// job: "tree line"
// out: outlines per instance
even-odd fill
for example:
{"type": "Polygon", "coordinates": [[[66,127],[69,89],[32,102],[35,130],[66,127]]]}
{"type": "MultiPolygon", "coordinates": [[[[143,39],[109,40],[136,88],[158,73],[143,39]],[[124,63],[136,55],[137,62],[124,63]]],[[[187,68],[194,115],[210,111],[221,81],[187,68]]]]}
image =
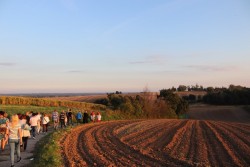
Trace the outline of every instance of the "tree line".
{"type": "Polygon", "coordinates": [[[209,104],[220,105],[249,105],[250,103],[250,88],[244,87],[239,85],[235,85],[231,84],[228,88],[224,87],[208,87],[206,88],[201,85],[196,84],[195,86],[189,86],[181,85],[177,88],[172,87],[170,90],[174,92],[180,92],[184,91],[189,92],[185,95],[182,95],[182,98],[191,103],[201,102],[209,104]],[[192,93],[194,94],[191,93],[195,91],[202,91],[206,94],[192,93]]]}
{"type": "Polygon", "coordinates": [[[1,96],[0,99],[0,104],[5,105],[29,105],[34,106],[53,107],[66,107],[70,108],[89,109],[96,109],[105,110],[107,106],[95,104],[83,102],[65,101],[54,100],[43,98],[35,98],[23,97],[5,96],[1,96]]]}
{"type": "Polygon", "coordinates": [[[215,88],[211,87],[207,88],[207,93],[203,98],[203,102],[205,103],[219,105],[250,105],[250,88],[239,86],[231,85],[227,88],[215,88]]]}
{"type": "Polygon", "coordinates": [[[183,85],[179,85],[176,89],[174,86],[168,90],[175,91],[206,91],[206,87],[205,89],[202,85],[195,84],[197,85],[187,85],[189,86],[183,85]]]}
{"type": "Polygon", "coordinates": [[[122,92],[117,91],[113,93],[107,93],[107,98],[99,99],[95,101],[95,103],[102,104],[114,110],[118,110],[125,114],[130,115],[137,117],[148,118],[175,118],[184,115],[188,112],[189,104],[192,103],[201,102],[209,104],[220,105],[250,105],[250,88],[239,86],[231,85],[227,88],[223,87],[209,87],[205,88],[202,86],[197,85],[193,87],[189,94],[181,96],[176,92],[180,91],[187,90],[188,87],[185,88],[184,85],[180,85],[177,89],[173,88],[165,89],[161,89],[159,95],[156,95],[149,91],[145,91],[139,94],[133,96],[123,95],[122,92]],[[192,91],[203,91],[203,94],[192,94],[192,91]]]}
{"type": "Polygon", "coordinates": [[[186,113],[188,110],[188,102],[177,95],[170,89],[163,89],[160,91],[160,95],[157,96],[156,94],[148,91],[145,91],[141,93],[134,96],[124,95],[121,92],[117,91],[114,93],[107,93],[107,98],[99,99],[94,102],[96,103],[106,105],[114,110],[118,110],[125,114],[129,115],[130,117],[133,116],[137,118],[176,118],[181,115],[186,113]]]}

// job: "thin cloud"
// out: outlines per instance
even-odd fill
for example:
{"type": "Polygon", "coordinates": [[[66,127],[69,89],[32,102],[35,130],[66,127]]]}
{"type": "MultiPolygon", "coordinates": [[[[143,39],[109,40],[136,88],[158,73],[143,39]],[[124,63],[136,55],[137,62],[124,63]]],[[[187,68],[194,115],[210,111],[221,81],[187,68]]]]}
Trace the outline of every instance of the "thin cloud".
{"type": "Polygon", "coordinates": [[[174,70],[164,70],[159,72],[166,73],[180,73],[182,71],[174,70]]]}
{"type": "Polygon", "coordinates": [[[67,73],[83,73],[85,71],[79,70],[71,70],[67,71],[67,73]]]}
{"type": "Polygon", "coordinates": [[[151,62],[143,61],[132,61],[128,63],[133,64],[147,64],[151,62]]]}
{"type": "Polygon", "coordinates": [[[14,66],[16,64],[14,63],[2,62],[4,63],[0,63],[0,66],[14,66]]]}
{"type": "Polygon", "coordinates": [[[194,70],[203,71],[212,71],[217,72],[230,71],[235,70],[235,67],[231,66],[215,66],[199,65],[190,65],[186,66],[182,66],[185,68],[194,69],[194,70]]]}
{"type": "Polygon", "coordinates": [[[155,73],[166,74],[182,74],[182,72],[181,71],[173,70],[161,70],[163,71],[158,71],[155,73]]]}
{"type": "Polygon", "coordinates": [[[160,65],[158,64],[163,64],[167,61],[166,60],[165,56],[159,55],[150,55],[152,56],[147,56],[143,59],[146,59],[144,60],[130,61],[129,64],[155,64],[160,65]]]}

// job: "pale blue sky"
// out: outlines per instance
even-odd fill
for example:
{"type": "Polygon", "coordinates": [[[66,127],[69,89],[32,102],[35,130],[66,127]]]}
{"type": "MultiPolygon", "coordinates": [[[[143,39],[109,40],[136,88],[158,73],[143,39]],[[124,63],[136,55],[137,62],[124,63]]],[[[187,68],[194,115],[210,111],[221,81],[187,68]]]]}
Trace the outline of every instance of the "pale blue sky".
{"type": "Polygon", "coordinates": [[[125,92],[132,91],[142,91],[145,86],[154,91],[182,84],[187,85],[219,86],[227,86],[232,84],[250,87],[250,0],[244,0],[39,0],[0,0],[0,93],[80,92],[112,92],[117,90],[125,92]]]}

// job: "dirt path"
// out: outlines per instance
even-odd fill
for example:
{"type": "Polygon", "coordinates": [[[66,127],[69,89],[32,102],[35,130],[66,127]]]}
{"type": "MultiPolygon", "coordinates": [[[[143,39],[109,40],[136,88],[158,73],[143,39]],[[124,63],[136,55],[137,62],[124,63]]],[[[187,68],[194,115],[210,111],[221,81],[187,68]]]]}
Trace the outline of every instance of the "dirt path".
{"type": "Polygon", "coordinates": [[[76,128],[66,136],[62,146],[62,150],[65,162],[65,166],[150,166],[249,166],[250,162],[250,128],[249,124],[233,123],[228,123],[216,121],[179,120],[160,119],[156,120],[116,121],[99,123],[84,125],[76,128]]]}
{"type": "MultiPolygon", "coordinates": [[[[21,151],[21,155],[22,159],[19,163],[16,163],[15,164],[15,167],[24,167],[28,165],[31,161],[33,157],[33,154],[35,150],[35,146],[38,141],[47,134],[42,134],[36,135],[36,139],[31,139],[33,138],[28,139],[28,143],[26,151],[21,151]]],[[[0,166],[2,167],[6,167],[11,166],[10,157],[10,149],[9,145],[6,145],[5,150],[0,152],[0,166]]],[[[17,158],[15,153],[15,163],[16,162],[17,158]]],[[[49,133],[51,130],[48,132],[49,133]]]]}

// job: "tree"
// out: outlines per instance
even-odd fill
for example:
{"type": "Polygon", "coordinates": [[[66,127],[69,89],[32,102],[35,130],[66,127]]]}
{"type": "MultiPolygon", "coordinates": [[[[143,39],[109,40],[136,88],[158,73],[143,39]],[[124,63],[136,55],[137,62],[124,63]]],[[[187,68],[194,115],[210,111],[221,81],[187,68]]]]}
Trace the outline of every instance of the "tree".
{"type": "Polygon", "coordinates": [[[214,88],[212,87],[207,87],[206,91],[207,89],[207,92],[213,92],[214,90],[214,88]]]}
{"type": "Polygon", "coordinates": [[[188,102],[186,100],[182,99],[180,99],[179,104],[178,102],[176,113],[178,116],[183,114],[187,113],[189,106],[188,102]]]}
{"type": "Polygon", "coordinates": [[[216,88],[212,91],[207,90],[208,93],[203,97],[203,101],[206,103],[212,104],[223,105],[249,105],[250,103],[250,88],[246,88],[246,87],[230,85],[228,88],[216,88]]]}
{"type": "Polygon", "coordinates": [[[175,92],[177,90],[174,86],[173,88],[172,86],[171,91],[175,92]]]}
{"type": "Polygon", "coordinates": [[[102,104],[107,106],[109,104],[109,100],[106,98],[103,98],[95,100],[94,104],[95,103],[98,104],[102,104]]]}
{"type": "Polygon", "coordinates": [[[120,91],[116,91],[115,94],[122,94],[122,92],[120,91]]]}
{"type": "Polygon", "coordinates": [[[123,102],[123,97],[122,96],[117,94],[111,93],[112,94],[108,94],[108,98],[110,103],[114,108],[115,109],[119,109],[119,107],[123,102]]]}
{"type": "Polygon", "coordinates": [[[172,91],[169,89],[162,89],[161,91],[160,89],[160,94],[159,98],[160,98],[164,99],[167,104],[174,110],[177,115],[179,115],[187,112],[188,110],[188,102],[180,97],[172,91]]]}
{"type": "Polygon", "coordinates": [[[159,97],[167,98],[168,96],[172,96],[173,92],[172,90],[168,89],[163,89],[159,91],[161,92],[160,93],[159,97]]]}
{"type": "Polygon", "coordinates": [[[130,103],[132,102],[127,101],[129,102],[122,103],[120,107],[121,111],[127,112],[131,114],[134,113],[134,106],[130,103]]]}
{"type": "Polygon", "coordinates": [[[192,94],[190,94],[189,97],[189,101],[194,102],[196,101],[196,96],[192,94]]]}
{"type": "Polygon", "coordinates": [[[182,85],[178,85],[180,86],[176,89],[179,91],[186,91],[187,87],[188,86],[182,85]]]}

